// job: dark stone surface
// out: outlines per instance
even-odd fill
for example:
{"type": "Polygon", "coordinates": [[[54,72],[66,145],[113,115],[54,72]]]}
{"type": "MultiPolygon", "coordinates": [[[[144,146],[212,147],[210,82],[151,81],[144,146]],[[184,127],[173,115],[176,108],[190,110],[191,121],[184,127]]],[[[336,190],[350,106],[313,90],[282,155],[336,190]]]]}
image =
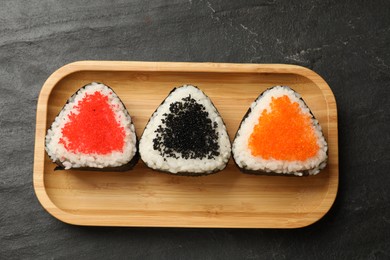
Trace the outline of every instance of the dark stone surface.
{"type": "Polygon", "coordinates": [[[278,0],[248,1],[140,1],[65,1],[1,1],[0,16],[0,136],[1,140],[0,153],[0,259],[115,258],[130,258],[235,259],[269,258],[286,259],[297,258],[382,259],[390,258],[390,202],[389,197],[390,169],[390,3],[386,1],[323,1],[319,0],[287,1],[278,0]],[[324,77],[331,87],[337,99],[339,118],[340,177],[339,193],[333,208],[322,220],[306,228],[293,230],[193,229],[146,228],[106,228],[70,226],[55,219],[43,210],[35,196],[32,185],[32,177],[35,113],[38,94],[46,78],[56,69],[69,62],[86,59],[103,60],[187,61],[262,63],[291,63],[309,67],[324,77]]]}

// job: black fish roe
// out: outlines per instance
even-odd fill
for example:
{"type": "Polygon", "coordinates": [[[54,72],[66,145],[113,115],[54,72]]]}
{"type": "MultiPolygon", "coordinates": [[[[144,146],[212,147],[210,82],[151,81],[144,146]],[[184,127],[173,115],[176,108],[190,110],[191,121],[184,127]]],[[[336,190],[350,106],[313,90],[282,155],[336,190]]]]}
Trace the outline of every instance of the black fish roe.
{"type": "Polygon", "coordinates": [[[190,95],[187,97],[182,99],[183,102],[180,101],[172,103],[169,108],[170,112],[171,113],[162,115],[166,117],[161,120],[161,123],[155,132],[157,137],[153,139],[153,149],[159,151],[162,156],[167,157],[172,157],[178,159],[177,152],[185,159],[201,159],[205,158],[212,159],[219,154],[219,150],[218,137],[216,129],[218,125],[216,122],[212,123],[204,106],[198,103],[190,95]]]}

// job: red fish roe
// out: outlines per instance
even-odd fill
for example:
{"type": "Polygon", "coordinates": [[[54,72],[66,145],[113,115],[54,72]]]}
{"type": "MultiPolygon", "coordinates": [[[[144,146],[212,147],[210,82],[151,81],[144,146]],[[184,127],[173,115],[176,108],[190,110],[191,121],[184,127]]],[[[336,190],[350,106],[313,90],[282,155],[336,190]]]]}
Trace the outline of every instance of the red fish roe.
{"type": "Polygon", "coordinates": [[[108,97],[96,91],[95,93],[86,95],[74,108],[77,109],[78,113],[70,112],[69,117],[69,122],[67,122],[62,130],[63,137],[59,141],[68,151],[89,154],[93,153],[101,155],[109,154],[114,151],[123,151],[124,143],[125,131],[116,120],[114,112],[108,102],[108,97]]]}
{"type": "Polygon", "coordinates": [[[291,101],[287,95],[277,98],[272,98],[270,106],[272,111],[263,110],[257,125],[254,128],[249,140],[249,145],[252,155],[256,156],[260,156],[265,159],[271,159],[291,161],[303,161],[311,157],[315,156],[319,148],[316,136],[311,123],[311,116],[307,114],[303,114],[298,103],[291,101]]]}

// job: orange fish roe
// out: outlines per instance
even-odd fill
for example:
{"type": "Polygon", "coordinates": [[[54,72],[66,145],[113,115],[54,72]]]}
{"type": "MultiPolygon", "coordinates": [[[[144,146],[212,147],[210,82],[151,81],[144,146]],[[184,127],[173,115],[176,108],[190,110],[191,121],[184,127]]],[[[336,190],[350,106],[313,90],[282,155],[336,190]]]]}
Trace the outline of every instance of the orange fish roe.
{"type": "Polygon", "coordinates": [[[103,95],[99,92],[94,92],[96,93],[86,95],[74,108],[78,110],[79,113],[70,112],[69,117],[69,122],[66,123],[62,130],[63,138],[60,139],[59,143],[63,144],[68,151],[84,153],[85,154],[95,153],[101,155],[107,154],[114,151],[123,151],[125,132],[124,128],[120,126],[115,117],[115,115],[108,101],[108,97],[103,95]]]}
{"type": "Polygon", "coordinates": [[[284,95],[283,97],[273,98],[270,105],[271,113],[264,109],[257,124],[254,128],[249,140],[249,147],[253,156],[260,156],[265,159],[272,159],[290,161],[303,161],[311,157],[315,156],[318,151],[319,147],[315,133],[312,126],[311,115],[303,114],[298,103],[292,102],[288,96],[284,95]]]}

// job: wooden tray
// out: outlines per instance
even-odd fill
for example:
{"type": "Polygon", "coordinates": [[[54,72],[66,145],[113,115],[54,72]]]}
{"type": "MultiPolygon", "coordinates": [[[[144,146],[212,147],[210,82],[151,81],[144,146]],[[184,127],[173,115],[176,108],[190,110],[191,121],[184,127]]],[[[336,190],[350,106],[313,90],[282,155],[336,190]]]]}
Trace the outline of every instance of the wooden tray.
{"type": "Polygon", "coordinates": [[[135,62],[99,61],[81,61],[66,65],[52,74],[44,84],[38,99],[34,165],[34,186],[37,197],[44,208],[55,217],[67,223],[81,225],[116,226],[193,227],[272,228],[294,228],[306,226],[318,220],[329,210],[335,199],[338,187],[338,158],[337,111],[334,97],[327,83],[318,75],[310,70],[299,66],[276,64],[227,64],[203,63],[135,62]],[[133,171],[125,172],[90,172],[73,170],[65,171],[54,171],[55,166],[46,154],[44,148],[44,139],[47,130],[69,97],[79,88],[93,81],[101,82],[113,88],[124,103],[133,118],[138,136],[142,133],[149,117],[173,87],[191,83],[201,88],[212,100],[224,119],[231,139],[233,138],[241,120],[253,100],[266,88],[276,85],[288,85],[301,94],[321,124],[329,146],[329,164],[318,176],[303,177],[280,177],[247,175],[240,173],[231,159],[227,168],[217,174],[201,177],[179,177],[155,172],[146,168],[142,162],[138,163],[133,171]]]}

